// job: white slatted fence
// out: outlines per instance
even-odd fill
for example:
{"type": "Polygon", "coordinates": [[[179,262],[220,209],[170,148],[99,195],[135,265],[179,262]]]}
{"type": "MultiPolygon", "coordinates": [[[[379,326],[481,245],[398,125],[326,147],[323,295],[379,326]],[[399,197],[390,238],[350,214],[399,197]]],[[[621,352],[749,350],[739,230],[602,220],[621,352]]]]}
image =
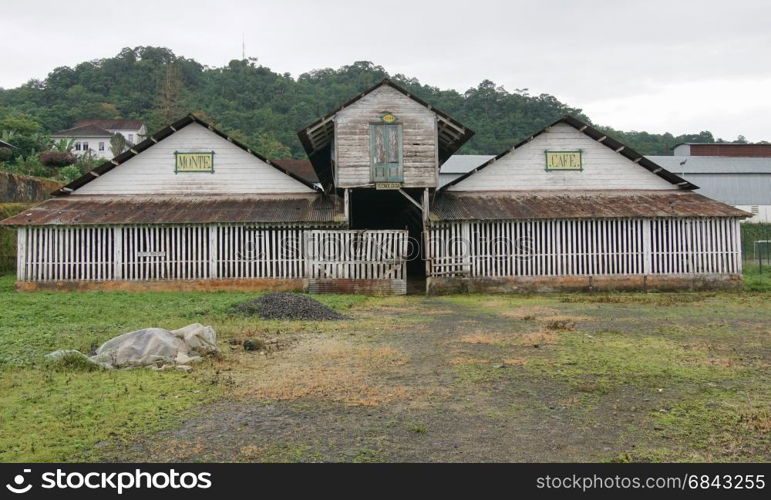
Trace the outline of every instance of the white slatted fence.
{"type": "Polygon", "coordinates": [[[321,280],[332,279],[371,280],[406,280],[406,259],[408,248],[408,232],[404,230],[315,230],[306,232],[305,244],[307,259],[307,276],[311,279],[321,280]]]}
{"type": "Polygon", "coordinates": [[[18,235],[18,279],[22,281],[96,281],[127,280],[131,281],[221,279],[296,279],[310,277],[325,279],[405,279],[407,231],[347,231],[301,227],[283,227],[248,224],[222,225],[117,226],[109,227],[74,226],[68,227],[29,227],[20,229],[18,235]],[[306,261],[306,252],[314,258],[306,261]],[[303,243],[309,245],[304,252],[303,243]]]}
{"type": "Polygon", "coordinates": [[[677,219],[586,219],[446,222],[435,224],[430,228],[427,245],[430,275],[476,277],[633,275],[650,274],[741,274],[741,252],[739,240],[739,220],[734,218],[681,218],[677,219]]]}

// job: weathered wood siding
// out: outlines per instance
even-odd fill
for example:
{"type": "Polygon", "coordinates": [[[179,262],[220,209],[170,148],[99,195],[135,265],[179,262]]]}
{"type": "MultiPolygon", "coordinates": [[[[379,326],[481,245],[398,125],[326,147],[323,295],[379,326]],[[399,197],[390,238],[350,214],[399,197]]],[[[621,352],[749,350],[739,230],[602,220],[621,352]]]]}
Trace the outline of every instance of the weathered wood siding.
{"type": "Polygon", "coordinates": [[[530,142],[504,156],[449,188],[450,191],[548,190],[593,190],[626,189],[656,190],[675,189],[674,185],[623,156],[566,124],[561,123],[556,125],[530,142]],[[545,150],[556,151],[582,150],[582,171],[545,171],[545,150]]]}
{"type": "Polygon", "coordinates": [[[363,187],[373,187],[370,165],[370,123],[379,123],[382,115],[389,112],[395,115],[402,126],[404,187],[436,187],[438,176],[437,126],[435,113],[390,87],[382,86],[359,100],[351,106],[340,111],[335,117],[335,149],[337,186],[342,188],[363,187]]]}
{"type": "Polygon", "coordinates": [[[262,161],[197,123],[193,123],[178,131],[122,164],[73,192],[71,196],[82,195],[146,194],[238,194],[300,192],[313,192],[312,189],[262,161]],[[214,173],[186,172],[175,173],[175,152],[205,152],[214,151],[214,173]]]}

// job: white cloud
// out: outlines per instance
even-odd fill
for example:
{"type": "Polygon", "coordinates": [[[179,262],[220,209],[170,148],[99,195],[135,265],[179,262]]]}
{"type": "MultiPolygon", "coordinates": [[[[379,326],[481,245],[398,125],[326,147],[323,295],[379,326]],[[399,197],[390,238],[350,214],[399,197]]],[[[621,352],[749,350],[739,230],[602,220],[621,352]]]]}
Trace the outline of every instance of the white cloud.
{"type": "Polygon", "coordinates": [[[689,82],[662,85],[646,93],[594,100],[584,104],[584,110],[595,122],[624,130],[643,130],[651,132],[662,132],[669,131],[675,134],[708,130],[725,139],[735,139],[739,132],[752,141],[771,139],[771,122],[768,118],[771,114],[771,77],[757,79],[726,79],[689,82]]]}
{"type": "Polygon", "coordinates": [[[529,88],[532,93],[551,93],[574,107],[584,108],[595,121],[615,127],[679,132],[709,129],[728,139],[743,134],[753,139],[771,138],[766,125],[771,93],[760,90],[771,78],[771,32],[768,28],[771,5],[767,0],[614,1],[594,0],[552,0],[548,3],[531,0],[444,0],[440,1],[393,0],[379,7],[356,0],[255,1],[251,0],[134,0],[130,5],[90,0],[30,0],[3,5],[0,52],[4,55],[0,86],[13,88],[31,78],[42,78],[55,67],[115,55],[124,47],[142,45],[164,46],[209,66],[221,66],[240,56],[243,33],[248,54],[275,71],[297,74],[323,67],[337,67],[358,60],[370,60],[392,72],[414,76],[431,85],[463,91],[487,78],[510,89],[529,88]]]}

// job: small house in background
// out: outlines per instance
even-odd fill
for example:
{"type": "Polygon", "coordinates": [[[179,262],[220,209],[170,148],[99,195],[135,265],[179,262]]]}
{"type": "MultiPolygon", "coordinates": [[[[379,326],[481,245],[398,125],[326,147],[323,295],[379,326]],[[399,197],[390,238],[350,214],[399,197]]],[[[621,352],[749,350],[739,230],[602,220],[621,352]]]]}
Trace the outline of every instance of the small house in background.
{"type": "Polygon", "coordinates": [[[673,151],[675,156],[649,156],[648,158],[665,168],[698,185],[701,194],[751,213],[752,217],[745,221],[752,223],[771,223],[771,144],[712,144],[690,143],[677,145],[673,151]]]}
{"type": "Polygon", "coordinates": [[[475,167],[443,180],[440,169],[474,133],[471,129],[386,79],[297,132],[310,160],[270,161],[192,114],[172,124],[55,192],[55,197],[0,223],[18,228],[17,280],[19,289],[291,289],[315,292],[406,293],[408,281],[428,292],[702,288],[732,286],[741,282],[740,220],[751,214],[693,192],[697,186],[577,119],[566,116],[495,157],[469,159],[475,167]]]}
{"type": "Polygon", "coordinates": [[[138,120],[116,119],[107,120],[93,119],[78,120],[72,128],[55,132],[50,136],[55,140],[73,140],[73,153],[79,156],[89,154],[93,157],[106,159],[114,156],[111,146],[111,138],[116,134],[122,135],[126,142],[126,147],[130,147],[142,141],[147,133],[144,123],[138,120]]]}

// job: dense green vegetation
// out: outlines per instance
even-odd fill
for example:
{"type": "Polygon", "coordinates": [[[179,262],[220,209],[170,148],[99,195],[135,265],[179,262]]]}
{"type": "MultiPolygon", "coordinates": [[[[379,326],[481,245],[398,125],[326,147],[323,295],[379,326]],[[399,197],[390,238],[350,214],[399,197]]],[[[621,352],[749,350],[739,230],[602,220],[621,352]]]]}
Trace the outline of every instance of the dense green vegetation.
{"type": "MultiPolygon", "coordinates": [[[[52,148],[47,134],[71,126],[79,118],[137,118],[146,121],[150,130],[155,130],[189,112],[200,114],[269,157],[305,157],[295,132],[385,77],[390,77],[412,93],[455,117],[477,132],[461,152],[467,154],[496,154],[566,113],[588,120],[581,110],[565,104],[548,94],[532,95],[525,90],[508,91],[487,79],[463,93],[452,90],[442,90],[401,74],[391,75],[382,67],[363,60],[337,69],[317,69],[294,78],[287,74],[278,74],[252,60],[234,60],[224,67],[206,67],[192,59],[176,56],[170,49],[157,47],[125,48],[114,57],[80,63],[74,67],[57,67],[43,80],[32,80],[16,89],[0,89],[0,138],[18,146],[13,151],[0,151],[0,166],[23,173],[49,177],[70,178],[94,166],[87,161],[60,169],[40,164],[39,153],[52,148]]],[[[607,132],[645,154],[669,154],[669,148],[681,141],[712,142],[716,140],[709,131],[678,136],[640,132],[625,132],[604,128],[607,132]]]]}

